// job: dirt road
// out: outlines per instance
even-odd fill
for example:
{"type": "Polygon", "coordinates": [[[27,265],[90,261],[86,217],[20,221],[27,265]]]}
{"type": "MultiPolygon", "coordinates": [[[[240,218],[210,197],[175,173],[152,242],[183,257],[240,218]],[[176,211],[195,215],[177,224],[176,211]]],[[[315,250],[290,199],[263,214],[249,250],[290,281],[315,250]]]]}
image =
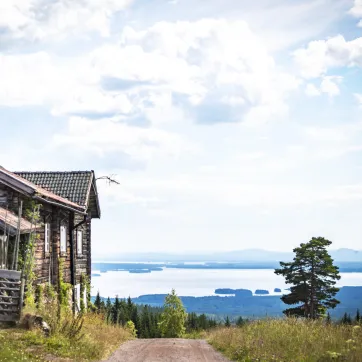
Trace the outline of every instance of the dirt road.
{"type": "Polygon", "coordinates": [[[173,339],[137,339],[123,344],[107,362],[190,362],[226,362],[229,360],[226,359],[203,340],[173,339]]]}

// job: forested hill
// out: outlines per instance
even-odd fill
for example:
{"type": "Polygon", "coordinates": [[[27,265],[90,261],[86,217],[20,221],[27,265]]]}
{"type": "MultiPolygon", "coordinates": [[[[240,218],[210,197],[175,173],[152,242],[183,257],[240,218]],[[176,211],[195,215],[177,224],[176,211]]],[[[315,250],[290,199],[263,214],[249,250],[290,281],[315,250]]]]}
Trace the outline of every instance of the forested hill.
{"type": "MultiPolygon", "coordinates": [[[[281,300],[279,296],[253,296],[251,292],[243,290],[243,292],[236,292],[234,296],[217,296],[197,297],[183,296],[181,299],[188,312],[204,313],[216,315],[244,316],[257,318],[267,316],[274,317],[283,316],[282,312],[286,306],[281,300]]],[[[337,295],[337,299],[342,302],[335,309],[330,311],[332,317],[337,318],[342,317],[344,313],[354,314],[358,308],[362,309],[362,287],[342,287],[337,295]]],[[[144,295],[137,298],[133,298],[133,301],[138,304],[147,304],[153,306],[162,306],[166,295],[162,294],[156,294],[154,295],[144,295]]]]}

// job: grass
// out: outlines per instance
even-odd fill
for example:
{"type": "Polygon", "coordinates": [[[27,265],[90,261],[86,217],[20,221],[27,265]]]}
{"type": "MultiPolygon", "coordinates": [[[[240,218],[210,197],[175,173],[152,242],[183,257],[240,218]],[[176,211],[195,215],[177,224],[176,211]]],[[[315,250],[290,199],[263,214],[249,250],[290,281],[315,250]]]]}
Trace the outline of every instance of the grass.
{"type": "Polygon", "coordinates": [[[51,334],[50,337],[45,337],[43,333],[37,330],[29,331],[20,328],[6,329],[0,329],[0,361],[45,361],[50,356],[60,358],[56,361],[98,361],[107,357],[124,342],[132,338],[129,332],[123,328],[106,324],[100,315],[90,313],[84,316],[84,324],[79,338],[71,338],[60,331],[60,329],[51,334]]]}
{"type": "Polygon", "coordinates": [[[348,361],[349,362],[362,361],[362,331],[360,326],[328,325],[320,321],[302,321],[294,319],[285,319],[281,320],[264,320],[249,323],[242,327],[220,328],[209,332],[207,339],[211,345],[233,361],[254,361],[265,362],[274,361],[285,362],[289,361],[300,362],[348,361]]]}

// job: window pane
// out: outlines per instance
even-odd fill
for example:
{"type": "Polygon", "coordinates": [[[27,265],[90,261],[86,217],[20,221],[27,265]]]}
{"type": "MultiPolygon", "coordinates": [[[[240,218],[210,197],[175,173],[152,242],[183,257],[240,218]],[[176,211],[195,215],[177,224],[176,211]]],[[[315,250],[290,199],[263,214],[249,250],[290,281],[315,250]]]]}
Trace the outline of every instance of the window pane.
{"type": "Polygon", "coordinates": [[[62,253],[66,252],[66,228],[65,226],[61,226],[60,231],[60,249],[62,253]]]}
{"type": "Polygon", "coordinates": [[[77,254],[80,255],[82,254],[82,231],[77,231],[77,254]]]}
{"type": "Polygon", "coordinates": [[[50,239],[50,225],[51,224],[47,223],[45,225],[45,252],[48,253],[49,253],[50,239]]]}

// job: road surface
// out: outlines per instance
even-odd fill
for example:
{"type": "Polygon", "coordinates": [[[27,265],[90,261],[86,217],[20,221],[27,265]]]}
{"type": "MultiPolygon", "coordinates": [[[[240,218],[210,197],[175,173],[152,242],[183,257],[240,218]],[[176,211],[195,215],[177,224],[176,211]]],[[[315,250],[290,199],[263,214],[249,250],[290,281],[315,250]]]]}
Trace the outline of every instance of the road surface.
{"type": "Polygon", "coordinates": [[[229,362],[222,355],[214,350],[206,341],[202,340],[176,339],[137,339],[124,343],[106,362],[188,362],[229,362]]]}

